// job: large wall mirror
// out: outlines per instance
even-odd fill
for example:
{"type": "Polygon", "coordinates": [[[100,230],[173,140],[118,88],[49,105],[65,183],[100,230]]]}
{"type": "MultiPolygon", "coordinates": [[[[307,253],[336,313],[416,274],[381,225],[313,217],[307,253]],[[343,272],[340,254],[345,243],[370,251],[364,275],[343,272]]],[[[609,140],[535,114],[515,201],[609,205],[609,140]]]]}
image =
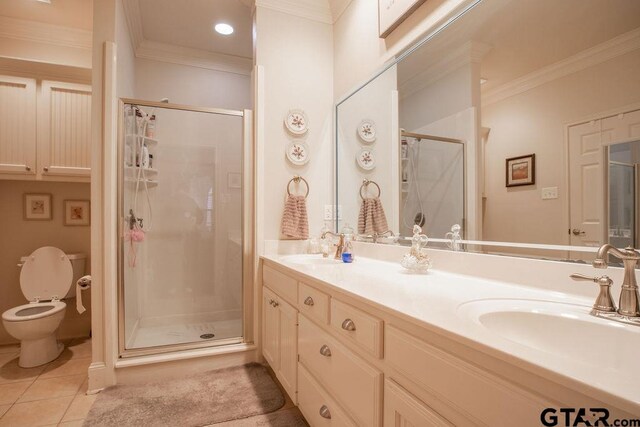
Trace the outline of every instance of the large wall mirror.
{"type": "Polygon", "coordinates": [[[433,242],[445,243],[453,224],[459,224],[466,249],[568,260],[589,260],[596,247],[606,242],[619,246],[640,245],[640,0],[483,0],[408,51],[376,77],[336,106],[337,202],[342,214],[336,225],[339,230],[347,223],[363,236],[382,235],[386,228],[399,237],[400,244],[411,236],[414,224],[419,224],[433,242]]]}

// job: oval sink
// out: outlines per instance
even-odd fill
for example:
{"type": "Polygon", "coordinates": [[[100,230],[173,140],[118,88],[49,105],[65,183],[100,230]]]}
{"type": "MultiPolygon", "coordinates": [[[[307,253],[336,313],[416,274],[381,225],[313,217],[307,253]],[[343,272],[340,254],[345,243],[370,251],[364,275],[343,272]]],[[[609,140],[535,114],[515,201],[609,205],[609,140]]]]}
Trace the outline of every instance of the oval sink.
{"type": "Polygon", "coordinates": [[[488,330],[516,343],[548,353],[597,366],[601,369],[625,370],[637,363],[637,355],[640,350],[640,327],[618,323],[610,320],[594,317],[589,314],[591,307],[587,306],[545,301],[506,299],[491,299],[468,302],[459,306],[457,310],[488,330]]]}

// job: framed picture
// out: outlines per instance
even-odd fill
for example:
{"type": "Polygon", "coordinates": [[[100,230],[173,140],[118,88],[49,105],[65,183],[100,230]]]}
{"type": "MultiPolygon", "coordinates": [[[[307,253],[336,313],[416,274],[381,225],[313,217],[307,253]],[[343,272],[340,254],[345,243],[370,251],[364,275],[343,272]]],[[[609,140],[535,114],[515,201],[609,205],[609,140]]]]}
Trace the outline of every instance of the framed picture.
{"type": "Polygon", "coordinates": [[[421,5],[427,0],[378,0],[379,37],[385,38],[421,5]]]}
{"type": "Polygon", "coordinates": [[[64,200],[64,226],[86,226],[90,225],[90,200],[64,200]]]}
{"type": "Polygon", "coordinates": [[[30,194],[24,193],[24,220],[52,220],[52,198],[51,194],[30,194]]]}
{"type": "Polygon", "coordinates": [[[528,155],[506,159],[506,187],[511,187],[535,184],[535,154],[530,154],[528,155]]]}

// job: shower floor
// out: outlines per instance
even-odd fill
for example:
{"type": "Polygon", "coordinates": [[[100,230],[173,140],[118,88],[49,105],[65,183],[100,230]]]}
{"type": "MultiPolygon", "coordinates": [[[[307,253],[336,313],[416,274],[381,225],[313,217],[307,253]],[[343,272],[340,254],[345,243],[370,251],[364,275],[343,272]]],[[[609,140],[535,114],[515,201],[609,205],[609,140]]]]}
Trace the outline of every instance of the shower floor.
{"type": "Polygon", "coordinates": [[[193,322],[167,325],[163,324],[156,325],[148,324],[136,327],[127,346],[128,349],[134,349],[158,346],[210,341],[214,341],[222,339],[236,338],[242,336],[242,319],[238,318],[236,319],[211,321],[203,322],[193,322]],[[214,334],[214,338],[204,339],[200,337],[205,334],[214,334]]]}

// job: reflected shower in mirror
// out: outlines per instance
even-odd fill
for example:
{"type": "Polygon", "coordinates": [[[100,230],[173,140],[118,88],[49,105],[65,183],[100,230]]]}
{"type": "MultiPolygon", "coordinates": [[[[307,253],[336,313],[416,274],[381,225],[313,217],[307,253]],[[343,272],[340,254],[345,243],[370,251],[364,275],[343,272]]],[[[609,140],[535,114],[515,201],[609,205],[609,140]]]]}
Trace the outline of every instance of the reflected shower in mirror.
{"type": "Polygon", "coordinates": [[[421,224],[431,240],[443,239],[455,223],[461,225],[461,238],[476,242],[472,249],[487,252],[588,261],[594,248],[606,242],[617,246],[638,245],[637,155],[640,138],[640,1],[632,0],[483,0],[411,48],[369,82],[337,105],[336,149],[337,155],[337,202],[342,212],[336,228],[357,222],[359,207],[358,187],[364,178],[377,182],[382,189],[381,201],[391,231],[403,237],[410,236],[413,224],[421,224]],[[552,244],[557,251],[547,251],[552,244]]]}

